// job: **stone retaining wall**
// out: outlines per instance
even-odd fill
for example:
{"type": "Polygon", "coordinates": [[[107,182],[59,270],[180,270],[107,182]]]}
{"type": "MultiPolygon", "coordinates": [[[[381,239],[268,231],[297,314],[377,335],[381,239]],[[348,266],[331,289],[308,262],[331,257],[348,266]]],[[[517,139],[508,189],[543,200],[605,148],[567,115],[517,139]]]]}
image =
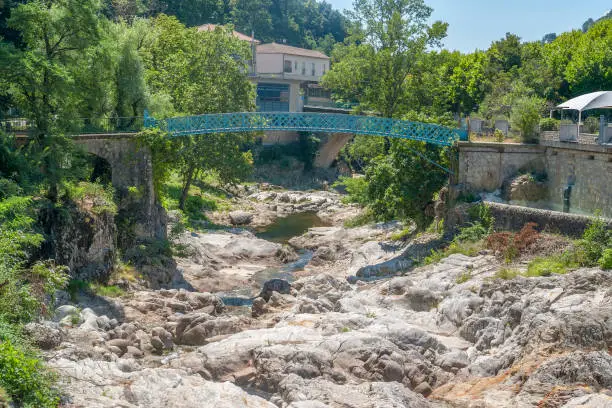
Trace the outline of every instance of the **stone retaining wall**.
{"type": "MultiPolygon", "coordinates": [[[[488,202],[492,215],[495,219],[495,229],[498,231],[519,231],[526,224],[532,222],[536,223],[539,227],[547,232],[556,233],[576,238],[581,237],[593,218],[588,216],[536,209],[532,208],[495,203],[488,202]]],[[[606,219],[610,228],[612,228],[612,220],[606,219]]]]}
{"type": "Polygon", "coordinates": [[[612,147],[595,145],[572,144],[549,141],[543,141],[541,145],[502,144],[488,143],[460,143],[458,148],[459,152],[458,173],[455,180],[461,192],[492,192],[501,188],[505,180],[522,172],[545,172],[547,176],[548,195],[547,200],[551,204],[551,208],[563,208],[563,191],[569,185],[573,185],[570,201],[572,212],[592,214],[600,210],[603,216],[612,218],[612,147]]]}

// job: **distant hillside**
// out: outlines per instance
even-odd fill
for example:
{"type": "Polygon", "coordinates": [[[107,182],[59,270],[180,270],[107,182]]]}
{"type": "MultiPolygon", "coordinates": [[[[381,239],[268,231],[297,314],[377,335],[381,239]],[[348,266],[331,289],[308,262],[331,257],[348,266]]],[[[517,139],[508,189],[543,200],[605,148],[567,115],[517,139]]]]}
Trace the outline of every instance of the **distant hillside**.
{"type": "Polygon", "coordinates": [[[612,18],[612,9],[605,14],[601,17],[599,19],[595,20],[593,18],[589,18],[586,22],[583,23],[582,27],[582,31],[585,32],[596,23],[603,20],[612,18]]]}
{"type": "Polygon", "coordinates": [[[175,16],[187,26],[197,26],[208,23],[221,24],[235,24],[235,29],[248,35],[254,32],[256,38],[265,42],[275,41],[306,48],[317,48],[329,53],[334,43],[343,41],[346,35],[345,18],[341,12],[332,8],[328,2],[316,0],[104,0],[107,17],[129,19],[135,16],[153,16],[163,13],[175,16]]]}
{"type": "MultiPolygon", "coordinates": [[[[590,18],[582,24],[581,29],[585,33],[595,24],[600,21],[608,19],[612,19],[612,9],[596,20],[590,18]]],[[[557,38],[557,33],[550,33],[543,36],[542,43],[549,43],[553,41],[557,38]]]]}

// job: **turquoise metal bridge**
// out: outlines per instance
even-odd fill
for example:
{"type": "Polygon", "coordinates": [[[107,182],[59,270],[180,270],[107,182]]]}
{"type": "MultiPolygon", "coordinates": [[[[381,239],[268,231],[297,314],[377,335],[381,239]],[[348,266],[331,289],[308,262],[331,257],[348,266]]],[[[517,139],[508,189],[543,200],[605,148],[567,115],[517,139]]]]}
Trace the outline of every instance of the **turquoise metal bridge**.
{"type": "Polygon", "coordinates": [[[367,116],[322,113],[252,112],[240,113],[210,114],[180,117],[157,120],[145,114],[144,127],[157,127],[168,132],[173,137],[202,134],[263,131],[295,131],[337,133],[346,133],[387,137],[413,140],[425,142],[443,146],[450,146],[460,140],[467,140],[467,131],[462,129],[454,129],[439,125],[367,116]]]}

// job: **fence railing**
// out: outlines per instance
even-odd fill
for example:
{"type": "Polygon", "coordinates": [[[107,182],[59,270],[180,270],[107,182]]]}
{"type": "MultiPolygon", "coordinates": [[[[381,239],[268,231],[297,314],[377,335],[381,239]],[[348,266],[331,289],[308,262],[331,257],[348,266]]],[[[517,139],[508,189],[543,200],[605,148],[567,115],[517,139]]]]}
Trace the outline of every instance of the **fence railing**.
{"type": "MultiPolygon", "coordinates": [[[[144,117],[104,117],[100,118],[77,118],[61,124],[61,128],[65,129],[65,133],[69,135],[108,133],[135,133],[141,131],[144,127],[144,117]]],[[[22,118],[12,118],[8,119],[0,120],[0,130],[9,133],[30,133],[36,129],[35,124],[28,119],[22,118]]]]}

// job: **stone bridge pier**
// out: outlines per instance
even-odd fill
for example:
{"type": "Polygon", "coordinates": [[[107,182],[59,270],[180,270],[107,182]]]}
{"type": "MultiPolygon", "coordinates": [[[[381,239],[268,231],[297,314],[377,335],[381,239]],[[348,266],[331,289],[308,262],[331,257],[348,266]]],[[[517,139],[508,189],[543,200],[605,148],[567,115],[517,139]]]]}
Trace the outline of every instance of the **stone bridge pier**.
{"type": "Polygon", "coordinates": [[[342,149],[355,135],[351,133],[336,133],[334,134],[328,134],[319,148],[314,164],[315,167],[320,168],[329,168],[337,158],[342,149]]]}
{"type": "Polygon", "coordinates": [[[152,159],[150,153],[146,147],[138,146],[132,134],[114,134],[112,135],[95,135],[79,136],[74,138],[75,144],[90,154],[100,157],[108,162],[112,170],[112,183],[117,193],[119,211],[116,220],[119,232],[119,246],[128,247],[138,240],[166,239],[166,215],[164,209],[157,201],[154,189],[152,159]]]}

